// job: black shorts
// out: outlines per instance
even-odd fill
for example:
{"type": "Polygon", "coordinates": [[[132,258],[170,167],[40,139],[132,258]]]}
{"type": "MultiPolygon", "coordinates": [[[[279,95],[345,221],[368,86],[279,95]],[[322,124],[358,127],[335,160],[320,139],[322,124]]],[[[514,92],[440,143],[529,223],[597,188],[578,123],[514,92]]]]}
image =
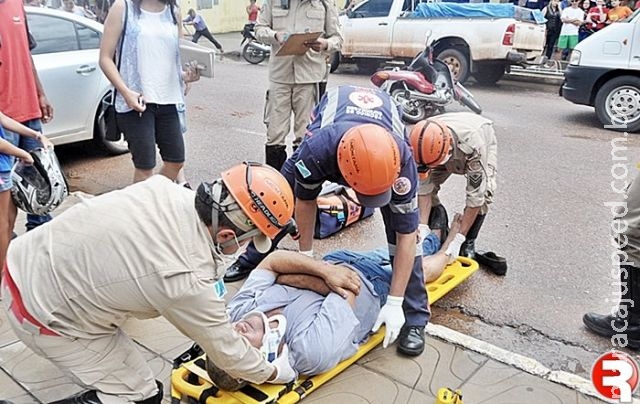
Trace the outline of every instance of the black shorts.
{"type": "Polygon", "coordinates": [[[166,162],[181,163],[185,162],[185,146],[178,115],[176,105],[160,105],[151,103],[146,105],[146,109],[141,116],[136,110],[117,114],[117,124],[123,132],[129,148],[135,168],[147,170],[156,167],[156,145],[158,146],[162,160],[166,162]]]}

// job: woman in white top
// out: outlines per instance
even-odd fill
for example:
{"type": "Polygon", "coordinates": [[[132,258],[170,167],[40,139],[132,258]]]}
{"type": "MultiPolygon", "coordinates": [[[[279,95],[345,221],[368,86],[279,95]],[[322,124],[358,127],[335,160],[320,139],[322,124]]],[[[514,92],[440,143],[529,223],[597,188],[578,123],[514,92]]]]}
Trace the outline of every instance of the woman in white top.
{"type": "Polygon", "coordinates": [[[174,181],[185,160],[184,142],[178,115],[177,106],[184,103],[183,93],[186,83],[200,79],[196,70],[183,71],[180,64],[179,39],[182,35],[178,8],[174,0],[116,0],[107,15],[100,51],[100,66],[116,90],[115,106],[117,124],[128,142],[135,168],[133,181],[137,182],[152,176],[156,163],[156,145],[164,162],[160,172],[174,181]],[[119,70],[114,60],[116,50],[122,49],[119,70]]]}

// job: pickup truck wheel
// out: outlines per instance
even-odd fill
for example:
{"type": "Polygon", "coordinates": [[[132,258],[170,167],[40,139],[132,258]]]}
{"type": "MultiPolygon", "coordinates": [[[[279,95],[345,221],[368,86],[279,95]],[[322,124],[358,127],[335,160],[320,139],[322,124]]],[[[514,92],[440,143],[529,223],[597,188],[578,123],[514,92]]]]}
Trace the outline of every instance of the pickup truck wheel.
{"type": "Polygon", "coordinates": [[[340,56],[341,56],[339,52],[335,52],[331,55],[330,62],[330,73],[332,73],[339,67],[340,61],[340,56]]]}
{"type": "Polygon", "coordinates": [[[610,80],[603,85],[599,90],[595,99],[595,110],[598,118],[603,125],[617,125],[611,129],[623,132],[625,131],[632,132],[640,131],[640,78],[633,76],[621,76],[610,80]]]}
{"type": "Polygon", "coordinates": [[[503,77],[505,73],[505,64],[486,64],[482,63],[477,65],[477,71],[473,73],[473,76],[478,83],[486,85],[493,85],[503,77]]]}
{"type": "Polygon", "coordinates": [[[447,64],[451,70],[454,80],[463,83],[468,79],[469,75],[469,63],[467,58],[461,51],[454,49],[450,48],[444,50],[437,55],[437,58],[447,64]]]}

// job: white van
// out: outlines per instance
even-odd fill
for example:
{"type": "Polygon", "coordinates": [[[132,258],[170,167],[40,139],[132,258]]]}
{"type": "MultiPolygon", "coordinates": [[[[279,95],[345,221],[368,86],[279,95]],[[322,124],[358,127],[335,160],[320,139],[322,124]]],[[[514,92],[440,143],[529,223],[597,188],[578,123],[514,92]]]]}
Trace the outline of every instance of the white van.
{"type": "Polygon", "coordinates": [[[568,100],[578,104],[593,106],[601,123],[610,129],[633,132],[640,131],[640,10],[636,10],[633,14],[623,21],[613,23],[602,30],[590,36],[578,44],[571,56],[570,63],[565,72],[565,80],[560,93],[568,100]]]}

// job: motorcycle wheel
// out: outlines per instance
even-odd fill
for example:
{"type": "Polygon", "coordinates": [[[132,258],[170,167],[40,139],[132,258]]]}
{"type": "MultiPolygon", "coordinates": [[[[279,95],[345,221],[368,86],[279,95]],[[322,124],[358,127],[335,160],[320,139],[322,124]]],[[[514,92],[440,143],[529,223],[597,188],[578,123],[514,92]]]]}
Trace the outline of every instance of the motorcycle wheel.
{"type": "Polygon", "coordinates": [[[242,54],[244,59],[248,62],[252,64],[258,64],[266,59],[266,53],[254,47],[250,41],[243,49],[242,54]]]}
{"type": "Polygon", "coordinates": [[[471,93],[459,83],[456,83],[457,90],[459,93],[459,102],[463,105],[467,107],[477,114],[482,114],[482,109],[471,93]]]}
{"type": "Polygon", "coordinates": [[[422,120],[426,119],[429,115],[423,102],[415,102],[405,97],[405,89],[395,89],[391,91],[391,96],[402,108],[402,117],[404,121],[408,123],[415,124],[422,120]]]}

